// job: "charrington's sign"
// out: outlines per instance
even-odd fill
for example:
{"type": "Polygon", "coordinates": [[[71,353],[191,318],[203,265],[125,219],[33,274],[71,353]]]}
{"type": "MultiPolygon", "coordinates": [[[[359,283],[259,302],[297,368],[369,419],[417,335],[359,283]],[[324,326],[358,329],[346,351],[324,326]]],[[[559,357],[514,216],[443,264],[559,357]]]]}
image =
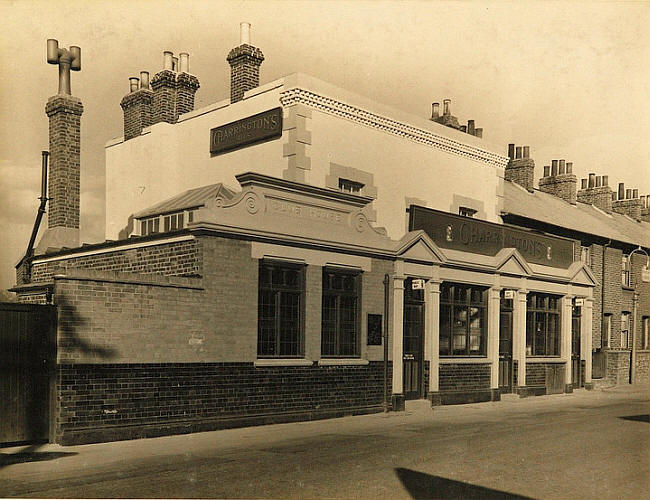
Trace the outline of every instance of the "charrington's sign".
{"type": "Polygon", "coordinates": [[[438,211],[418,206],[411,205],[409,209],[409,230],[424,230],[439,247],[491,256],[496,255],[502,248],[516,248],[528,262],[561,268],[568,268],[573,261],[573,241],[555,237],[544,236],[515,228],[438,211]]]}
{"type": "Polygon", "coordinates": [[[211,129],[210,134],[210,152],[212,156],[242,148],[250,145],[268,141],[281,136],[282,134],[282,108],[278,107],[222,126],[211,129]]]}

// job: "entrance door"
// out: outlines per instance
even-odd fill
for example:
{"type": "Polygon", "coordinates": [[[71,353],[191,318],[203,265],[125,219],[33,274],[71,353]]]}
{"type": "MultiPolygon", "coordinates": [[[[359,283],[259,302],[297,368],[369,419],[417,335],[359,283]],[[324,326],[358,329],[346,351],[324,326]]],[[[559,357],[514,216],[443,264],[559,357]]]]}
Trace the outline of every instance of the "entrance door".
{"type": "Polygon", "coordinates": [[[404,392],[405,399],[417,399],[423,397],[423,348],[424,326],[424,290],[412,290],[412,280],[408,278],[405,282],[403,322],[403,370],[404,392]]]}
{"type": "Polygon", "coordinates": [[[511,393],[513,389],[513,362],[512,358],[513,346],[513,308],[512,299],[505,299],[502,295],[501,302],[499,340],[499,389],[501,393],[511,393]]]}
{"type": "Polygon", "coordinates": [[[580,333],[581,327],[581,307],[575,305],[572,309],[572,349],[571,360],[572,380],[572,384],[574,388],[584,387],[584,382],[582,378],[581,362],[580,358],[581,350],[581,337],[580,333]]]}

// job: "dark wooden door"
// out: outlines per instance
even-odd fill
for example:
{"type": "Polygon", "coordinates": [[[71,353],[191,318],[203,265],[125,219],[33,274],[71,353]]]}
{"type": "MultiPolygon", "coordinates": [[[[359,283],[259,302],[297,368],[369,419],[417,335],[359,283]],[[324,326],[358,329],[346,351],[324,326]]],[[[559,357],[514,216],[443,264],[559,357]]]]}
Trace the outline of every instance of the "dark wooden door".
{"type": "Polygon", "coordinates": [[[499,388],[501,393],[508,393],[512,392],[513,386],[512,333],[513,327],[513,311],[502,309],[500,315],[499,350],[499,388]]]}
{"type": "Polygon", "coordinates": [[[582,380],[581,359],[581,337],[580,333],[581,327],[581,308],[573,306],[572,316],[572,349],[571,356],[572,384],[574,388],[584,387],[584,381],[582,380]]]}
{"type": "Polygon", "coordinates": [[[423,397],[423,377],[424,373],[423,358],[424,316],[424,297],[423,290],[412,290],[410,280],[406,280],[405,287],[403,330],[403,375],[405,399],[417,399],[423,397]]]}
{"type": "Polygon", "coordinates": [[[48,440],[50,432],[50,392],[55,363],[55,306],[0,303],[0,443],[26,442],[48,440]]]}

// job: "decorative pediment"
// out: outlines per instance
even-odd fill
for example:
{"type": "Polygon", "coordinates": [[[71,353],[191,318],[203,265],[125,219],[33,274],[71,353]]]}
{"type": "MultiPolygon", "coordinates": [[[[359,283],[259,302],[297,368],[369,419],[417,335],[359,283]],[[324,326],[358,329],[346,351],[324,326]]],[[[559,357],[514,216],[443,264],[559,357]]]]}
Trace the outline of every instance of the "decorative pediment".
{"type": "Polygon", "coordinates": [[[315,243],[361,250],[365,249],[388,253],[392,251],[393,242],[382,228],[373,227],[362,210],[373,199],[333,189],[327,189],[250,172],[236,176],[243,190],[229,201],[219,196],[207,201],[205,207],[199,210],[195,217],[195,227],[207,227],[239,234],[247,234],[295,242],[315,243]]]}
{"type": "Polygon", "coordinates": [[[441,263],[446,262],[446,257],[439,247],[437,247],[431,238],[422,230],[418,230],[409,232],[397,242],[396,249],[396,256],[404,260],[420,262],[441,263]]]}
{"type": "Polygon", "coordinates": [[[528,276],[534,274],[530,266],[519,252],[519,251],[513,248],[506,248],[499,251],[495,256],[495,266],[498,272],[502,274],[507,274],[521,276],[528,276]]]}
{"type": "Polygon", "coordinates": [[[577,261],[570,266],[568,270],[570,282],[573,284],[591,286],[595,286],[597,283],[595,276],[589,267],[581,261],[577,261]]]}

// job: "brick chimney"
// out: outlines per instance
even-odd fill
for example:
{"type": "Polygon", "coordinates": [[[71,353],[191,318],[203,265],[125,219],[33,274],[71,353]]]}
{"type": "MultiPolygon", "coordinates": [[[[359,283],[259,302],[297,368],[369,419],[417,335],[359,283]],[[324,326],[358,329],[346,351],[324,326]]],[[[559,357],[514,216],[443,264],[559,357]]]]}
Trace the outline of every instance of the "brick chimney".
{"type": "Polygon", "coordinates": [[[517,147],[513,144],[508,144],[508,150],[509,162],[505,169],[505,179],[516,183],[533,193],[534,171],[535,164],[533,159],[529,157],[530,153],[529,146],[517,147]]]}
{"type": "Polygon", "coordinates": [[[642,220],[643,202],[638,196],[638,189],[629,189],[625,190],[623,183],[619,183],[618,196],[616,200],[612,202],[612,209],[614,212],[626,215],[638,221],[642,220]]]}
{"type": "Polygon", "coordinates": [[[649,194],[645,196],[641,196],[642,207],[641,210],[641,220],[648,222],[650,222],[650,194],[649,194]]]}
{"type": "Polygon", "coordinates": [[[49,98],[44,111],[49,119],[49,142],[50,160],[48,190],[49,205],[48,210],[48,226],[37,247],[36,253],[42,253],[48,248],[77,247],[79,243],[80,198],[80,120],[84,109],[80,99],[71,95],[70,84],[70,70],[77,71],[81,69],[80,61],[81,57],[80,48],[72,46],[68,49],[59,49],[57,40],[50,39],[47,43],[47,63],[59,65],[59,89],[58,94],[49,98]]]}
{"type": "Polygon", "coordinates": [[[460,125],[457,118],[451,114],[450,109],[451,100],[446,98],[443,102],[444,107],[442,116],[439,113],[439,103],[437,102],[432,103],[432,111],[430,120],[460,131],[479,138],[482,138],[483,133],[483,129],[475,127],[475,120],[468,120],[467,125],[460,125]]]}
{"type": "Polygon", "coordinates": [[[124,139],[128,140],[139,136],[144,128],[151,125],[152,115],[152,107],[154,94],[149,85],[149,73],[144,71],[140,73],[140,78],[134,77],[130,77],[130,93],[122,98],[121,105],[124,115],[124,139]]]}
{"type": "Polygon", "coordinates": [[[552,160],[550,170],[548,166],[544,166],[544,176],[539,179],[539,190],[546,193],[551,194],[564,200],[572,204],[576,205],[576,196],[577,178],[572,172],[572,162],[566,163],[564,159],[559,160],[552,160]]]}
{"type": "Polygon", "coordinates": [[[175,57],[171,51],[164,51],[164,57],[163,70],[156,74],[150,82],[153,89],[152,124],[162,122],[177,123],[179,115],[193,111],[195,94],[200,86],[197,78],[189,73],[189,54],[181,53],[179,58],[175,57]]]}
{"type": "Polygon", "coordinates": [[[240,45],[232,49],[227,56],[227,60],[231,67],[231,104],[242,100],[245,92],[259,86],[259,69],[264,57],[260,49],[250,45],[250,23],[240,23],[240,45]]]}
{"type": "Polygon", "coordinates": [[[577,194],[577,200],[581,202],[591,204],[607,213],[612,213],[612,197],[613,193],[611,188],[608,184],[608,176],[598,176],[594,173],[590,173],[588,178],[581,179],[581,188],[577,194]]]}

